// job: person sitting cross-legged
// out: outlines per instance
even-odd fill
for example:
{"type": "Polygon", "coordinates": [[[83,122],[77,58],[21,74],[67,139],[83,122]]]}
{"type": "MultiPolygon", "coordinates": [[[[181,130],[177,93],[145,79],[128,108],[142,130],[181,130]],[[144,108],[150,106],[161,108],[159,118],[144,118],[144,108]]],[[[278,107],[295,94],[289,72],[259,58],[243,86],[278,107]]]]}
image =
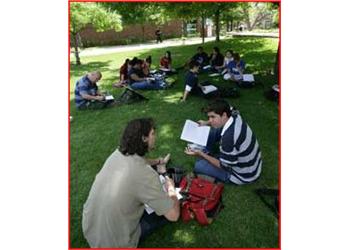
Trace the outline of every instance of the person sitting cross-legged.
{"type": "Polygon", "coordinates": [[[163,81],[162,81],[148,77],[145,76],[142,70],[142,65],[143,61],[139,59],[135,58],[130,61],[131,68],[128,73],[129,79],[129,84],[132,89],[137,90],[154,90],[165,89],[167,84],[163,81]]]}
{"type": "Polygon", "coordinates": [[[114,83],[112,86],[117,88],[120,87],[125,87],[128,83],[128,71],[129,71],[131,67],[129,63],[130,63],[130,59],[128,58],[127,58],[124,63],[120,68],[120,77],[119,82],[114,83]]]}
{"type": "Polygon", "coordinates": [[[197,53],[192,57],[190,61],[197,61],[202,69],[203,65],[204,66],[208,65],[209,61],[209,59],[208,55],[203,49],[203,47],[199,46],[197,49],[197,53]]]}
{"type": "Polygon", "coordinates": [[[200,157],[195,163],[194,172],[211,176],[222,182],[231,182],[238,185],[250,183],[255,181],[259,178],[262,168],[262,161],[260,148],[256,137],[251,129],[241,116],[237,110],[231,108],[229,104],[224,100],[218,99],[209,104],[204,110],[209,119],[206,121],[201,120],[197,122],[201,125],[208,125],[212,127],[209,136],[205,150],[186,148],[185,152],[187,155],[200,157]],[[214,155],[214,145],[219,142],[219,156],[214,155]]]}
{"type": "Polygon", "coordinates": [[[235,59],[228,63],[228,69],[230,76],[230,78],[229,79],[235,82],[238,82],[243,80],[243,76],[245,68],[245,62],[241,59],[239,54],[238,53],[234,53],[233,55],[233,59],[235,59]]]}
{"type": "Polygon", "coordinates": [[[107,107],[112,106],[115,104],[114,100],[105,100],[105,95],[100,92],[96,83],[102,78],[102,74],[98,71],[94,71],[89,73],[81,78],[76,82],[75,91],[75,100],[76,106],[79,110],[90,109],[98,109],[107,107]]]}

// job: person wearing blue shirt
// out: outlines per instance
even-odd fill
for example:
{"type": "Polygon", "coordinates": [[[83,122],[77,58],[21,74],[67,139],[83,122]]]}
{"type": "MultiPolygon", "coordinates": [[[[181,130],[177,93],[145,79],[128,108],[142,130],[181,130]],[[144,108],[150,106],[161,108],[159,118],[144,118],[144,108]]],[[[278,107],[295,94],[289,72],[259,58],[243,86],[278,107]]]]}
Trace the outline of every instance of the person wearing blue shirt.
{"type": "Polygon", "coordinates": [[[228,63],[228,68],[230,76],[231,74],[230,80],[237,82],[243,80],[243,76],[245,68],[245,62],[242,60],[241,59],[239,54],[234,52],[233,57],[234,60],[228,63]]]}
{"type": "Polygon", "coordinates": [[[181,100],[182,102],[186,101],[187,98],[190,92],[195,95],[200,95],[202,92],[201,88],[204,87],[198,83],[198,73],[200,65],[197,61],[192,61],[189,63],[189,67],[190,69],[188,72],[185,77],[185,88],[183,96],[181,100]]]}
{"type": "Polygon", "coordinates": [[[75,99],[76,107],[81,110],[84,109],[97,109],[106,107],[111,105],[115,103],[112,101],[105,101],[105,96],[98,90],[97,82],[102,78],[102,74],[98,71],[94,71],[89,73],[81,78],[76,82],[75,91],[75,99]]]}
{"type": "Polygon", "coordinates": [[[199,63],[200,67],[202,67],[208,64],[209,63],[209,59],[208,55],[203,49],[203,47],[199,46],[197,49],[197,53],[190,59],[193,61],[197,61],[199,63]]]}
{"type": "Polygon", "coordinates": [[[205,150],[185,148],[185,154],[199,157],[195,164],[194,171],[196,173],[211,176],[222,182],[233,183],[238,185],[250,183],[256,181],[260,176],[262,168],[262,160],[260,148],[256,137],[251,129],[248,125],[242,118],[237,110],[231,108],[225,100],[217,99],[208,105],[204,111],[208,114],[208,121],[198,120],[199,125],[208,125],[212,126],[205,150]],[[213,156],[213,149],[216,143],[219,143],[219,147],[220,151],[218,156],[213,156]]]}

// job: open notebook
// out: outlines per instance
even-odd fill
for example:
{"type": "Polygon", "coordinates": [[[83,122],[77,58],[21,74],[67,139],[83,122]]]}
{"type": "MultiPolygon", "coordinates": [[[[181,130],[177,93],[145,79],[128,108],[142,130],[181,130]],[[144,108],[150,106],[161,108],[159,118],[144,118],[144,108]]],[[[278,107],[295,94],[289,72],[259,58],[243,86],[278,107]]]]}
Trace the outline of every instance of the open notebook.
{"type": "Polygon", "coordinates": [[[182,133],[180,138],[185,141],[194,143],[202,146],[206,146],[209,134],[210,128],[209,126],[199,126],[199,124],[195,122],[187,119],[183,128],[182,133]]]}

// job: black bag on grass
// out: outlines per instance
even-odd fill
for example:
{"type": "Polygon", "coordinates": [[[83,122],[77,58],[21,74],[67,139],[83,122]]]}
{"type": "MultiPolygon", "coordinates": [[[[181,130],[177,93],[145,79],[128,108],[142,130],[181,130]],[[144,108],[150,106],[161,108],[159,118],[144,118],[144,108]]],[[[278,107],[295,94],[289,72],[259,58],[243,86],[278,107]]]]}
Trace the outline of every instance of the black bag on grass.
{"type": "Polygon", "coordinates": [[[127,87],[118,99],[116,99],[116,103],[119,104],[129,104],[142,101],[148,101],[148,98],[145,97],[139,93],[135,91],[130,88],[127,87]]]}

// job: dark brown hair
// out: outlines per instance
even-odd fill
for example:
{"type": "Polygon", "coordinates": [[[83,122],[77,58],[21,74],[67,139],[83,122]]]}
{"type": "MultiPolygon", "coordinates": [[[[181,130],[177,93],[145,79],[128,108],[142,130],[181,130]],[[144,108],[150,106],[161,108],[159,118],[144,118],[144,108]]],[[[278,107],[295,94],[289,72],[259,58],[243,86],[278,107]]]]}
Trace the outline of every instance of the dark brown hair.
{"type": "Polygon", "coordinates": [[[120,141],[119,150],[122,154],[127,155],[134,155],[135,153],[140,156],[144,156],[148,151],[148,143],[143,141],[143,137],[148,137],[151,130],[155,128],[155,124],[153,118],[141,118],[139,119],[135,119],[129,122],[126,127],[123,133],[122,137],[120,141]]]}
{"type": "Polygon", "coordinates": [[[211,112],[213,112],[221,116],[225,113],[226,113],[228,118],[229,117],[231,116],[231,108],[228,102],[222,99],[216,99],[208,104],[206,107],[201,110],[206,113],[211,112]]]}

